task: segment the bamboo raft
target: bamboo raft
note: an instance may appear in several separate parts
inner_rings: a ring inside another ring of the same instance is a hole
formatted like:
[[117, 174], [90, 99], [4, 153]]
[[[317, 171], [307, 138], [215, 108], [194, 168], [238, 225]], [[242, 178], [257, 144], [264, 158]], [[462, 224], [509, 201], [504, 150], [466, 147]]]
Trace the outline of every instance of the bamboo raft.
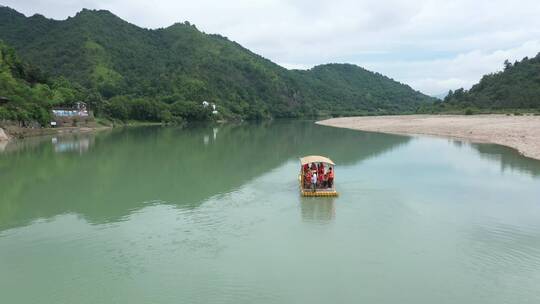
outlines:
[[340, 194], [336, 191], [334, 183], [331, 188], [325, 188], [309, 189], [304, 187], [304, 174], [303, 169], [304, 165], [314, 163], [322, 163], [326, 165], [334, 171], [335, 163], [327, 157], [319, 156], [308, 156], [300, 158], [300, 162], [301, 164], [299, 178], [300, 192], [301, 196], [306, 197], [336, 197]]
[[339, 196], [339, 194], [335, 189], [333, 190], [319, 190], [319, 189], [314, 192], [310, 190], [305, 189], [301, 189], [301, 195], [304, 197], [335, 197]]

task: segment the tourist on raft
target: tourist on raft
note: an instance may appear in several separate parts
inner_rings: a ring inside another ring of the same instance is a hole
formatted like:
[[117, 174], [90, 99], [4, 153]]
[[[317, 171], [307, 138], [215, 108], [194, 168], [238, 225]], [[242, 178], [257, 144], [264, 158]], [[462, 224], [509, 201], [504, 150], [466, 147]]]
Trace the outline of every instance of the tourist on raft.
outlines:
[[315, 192], [317, 187], [317, 174], [315, 170], [312, 172], [311, 179], [311, 184], [313, 192]]
[[328, 171], [326, 171], [323, 163], [316, 164], [315, 162], [311, 164], [307, 164], [303, 166], [304, 174], [304, 188], [313, 190], [320, 189], [333, 188], [334, 175], [332, 167], [328, 167]]
[[334, 177], [334, 173], [332, 167], [330, 167], [328, 172], [327, 175], [327, 186], [328, 188], [332, 188], [333, 186]]

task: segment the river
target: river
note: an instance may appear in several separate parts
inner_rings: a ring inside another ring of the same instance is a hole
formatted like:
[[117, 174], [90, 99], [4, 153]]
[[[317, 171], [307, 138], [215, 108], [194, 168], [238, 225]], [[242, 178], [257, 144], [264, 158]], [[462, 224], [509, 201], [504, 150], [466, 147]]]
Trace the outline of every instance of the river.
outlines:
[[[540, 303], [540, 161], [524, 158], [512, 149], [494, 145], [470, 144], [448, 139], [369, 133], [319, 126], [307, 121], [278, 121], [258, 124], [195, 126], [186, 128], [158, 127], [116, 129], [99, 133], [29, 139], [4, 146], [0, 155], [0, 295], [2, 303], [483, 303]], [[336, 183], [340, 198], [300, 198], [298, 191], [299, 156], [310, 154], [325, 154], [336, 162]]]

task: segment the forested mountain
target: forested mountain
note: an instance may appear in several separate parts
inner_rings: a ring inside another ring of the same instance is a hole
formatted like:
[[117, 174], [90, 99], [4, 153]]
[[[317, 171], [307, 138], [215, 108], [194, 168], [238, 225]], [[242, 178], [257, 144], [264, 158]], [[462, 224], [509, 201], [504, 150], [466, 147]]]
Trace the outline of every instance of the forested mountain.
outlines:
[[459, 89], [453, 92], [451, 90], [443, 102], [451, 106], [462, 107], [474, 107], [482, 109], [532, 109], [536, 108], [540, 109], [540, 53], [535, 57], [530, 59], [526, 57], [521, 61], [517, 61], [513, 64], [506, 60], [504, 71], [492, 74], [485, 75], [478, 84], [474, 85], [470, 90]]
[[430, 104], [437, 100], [413, 90], [408, 86], [400, 83], [380, 74], [371, 72], [355, 65], [347, 64], [327, 64], [318, 66], [306, 71], [298, 70], [292, 71], [292, 76], [296, 81], [297, 88], [308, 101], [317, 109], [327, 109], [336, 114], [349, 115], [356, 112], [391, 113], [401, 113], [413, 111], [421, 104]]
[[[199, 119], [207, 115], [193, 110], [204, 100], [216, 103], [223, 115], [243, 118], [290, 117], [324, 114], [392, 113], [413, 111], [421, 105], [435, 100], [391, 79], [353, 65], [333, 64], [319, 66], [307, 71], [288, 70], [246, 49], [222, 36], [205, 34], [189, 23], [178, 23], [166, 28], [151, 30], [138, 27], [123, 20], [107, 11], [83, 10], [73, 17], [60, 21], [48, 19], [40, 15], [27, 17], [10, 8], [0, 7], [0, 38], [17, 50], [22, 58], [54, 77], [64, 76], [71, 81], [88, 89], [88, 101], [97, 113], [123, 119], [132, 118], [148, 120], [159, 120], [176, 115], [191, 119]], [[153, 110], [153, 115], [133, 115], [133, 100], [137, 100], [143, 112]]]

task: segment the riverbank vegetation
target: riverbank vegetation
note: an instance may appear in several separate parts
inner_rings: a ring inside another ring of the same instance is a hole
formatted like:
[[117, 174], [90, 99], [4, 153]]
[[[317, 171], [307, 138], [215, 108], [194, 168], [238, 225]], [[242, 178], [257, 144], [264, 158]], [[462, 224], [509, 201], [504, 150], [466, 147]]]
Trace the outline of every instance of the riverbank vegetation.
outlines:
[[209, 120], [212, 114], [210, 109], [191, 102], [178, 102], [170, 104], [146, 98], [131, 98], [127, 96], [118, 96], [105, 100], [100, 93], [93, 89], [88, 89], [63, 77], [49, 77], [38, 68], [22, 61], [13, 49], [0, 40], [0, 121], [16, 122], [22, 126], [47, 126], [52, 119], [51, 114], [51, 109], [56, 106], [68, 107], [79, 101], [84, 101], [94, 110], [96, 115], [105, 119], [124, 121], [132, 120], [153, 122], [178, 123], [188, 120]]

